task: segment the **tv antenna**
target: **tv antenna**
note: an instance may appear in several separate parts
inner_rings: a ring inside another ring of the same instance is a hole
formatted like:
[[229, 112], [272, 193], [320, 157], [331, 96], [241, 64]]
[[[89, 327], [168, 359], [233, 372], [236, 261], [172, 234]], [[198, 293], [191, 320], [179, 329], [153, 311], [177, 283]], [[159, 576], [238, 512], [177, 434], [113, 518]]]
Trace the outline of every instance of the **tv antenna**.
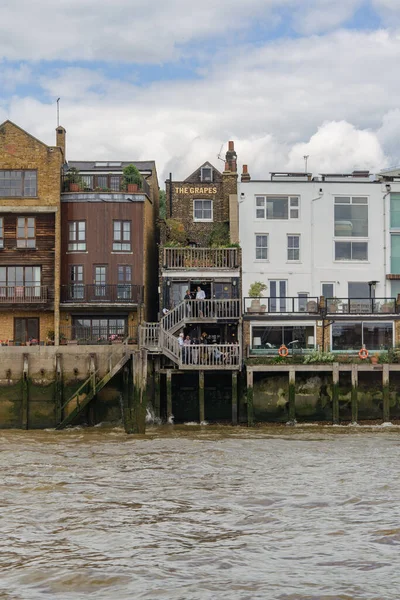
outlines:
[[222, 144], [219, 152], [217, 156], [218, 159], [224, 162], [225, 162], [225, 158], [222, 156], [222, 152], [224, 145], [225, 144]]
[[59, 127], [59, 107], [60, 97], [59, 97], [56, 102], [57, 104], [57, 127]]
[[310, 155], [305, 155], [303, 156], [305, 163], [305, 173], [307, 173], [307, 169], [308, 159]]

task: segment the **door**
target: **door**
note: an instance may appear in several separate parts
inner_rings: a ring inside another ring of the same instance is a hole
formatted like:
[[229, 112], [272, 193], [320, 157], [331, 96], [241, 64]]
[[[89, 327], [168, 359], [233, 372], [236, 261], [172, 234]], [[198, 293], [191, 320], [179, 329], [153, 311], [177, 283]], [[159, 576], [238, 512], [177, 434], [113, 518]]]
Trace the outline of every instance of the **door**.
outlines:
[[[187, 289], [189, 289], [189, 282], [174, 282], [171, 286], [171, 306], [168, 308], [172, 308], [177, 305], [183, 300], [186, 293]], [[167, 308], [169, 307], [164, 307]]]
[[104, 265], [96, 265], [95, 268], [94, 278], [95, 280], [95, 297], [101, 297], [106, 298], [106, 287], [107, 267]]
[[39, 341], [39, 318], [14, 318], [14, 342], [25, 342], [34, 340]]
[[118, 265], [118, 274], [117, 297], [119, 299], [130, 300], [132, 296], [132, 289], [131, 285], [132, 277], [132, 267], [129, 265]]
[[286, 308], [287, 280], [269, 280], [270, 294], [270, 306], [269, 308], [270, 312], [286, 312]]

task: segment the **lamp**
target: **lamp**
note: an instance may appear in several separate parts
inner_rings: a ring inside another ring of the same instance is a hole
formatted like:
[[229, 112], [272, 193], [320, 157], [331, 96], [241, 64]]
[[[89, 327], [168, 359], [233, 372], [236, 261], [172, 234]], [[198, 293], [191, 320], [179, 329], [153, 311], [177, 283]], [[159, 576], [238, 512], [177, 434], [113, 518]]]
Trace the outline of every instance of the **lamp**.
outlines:
[[255, 346], [260, 347], [262, 343], [261, 338], [262, 337], [254, 337], [253, 340], [253, 346], [255, 347], [257, 347]]

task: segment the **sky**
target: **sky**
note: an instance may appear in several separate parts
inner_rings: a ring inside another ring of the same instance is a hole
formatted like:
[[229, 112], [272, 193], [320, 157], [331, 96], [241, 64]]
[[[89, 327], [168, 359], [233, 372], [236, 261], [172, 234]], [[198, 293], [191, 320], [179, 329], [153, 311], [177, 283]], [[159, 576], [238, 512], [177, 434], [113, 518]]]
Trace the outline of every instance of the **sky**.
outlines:
[[2, 0], [2, 17], [0, 21], [0, 123], [8, 118], [49, 145], [54, 145], [57, 120], [56, 100], [60, 97], [60, 124], [67, 129], [67, 160], [155, 160], [161, 188], [170, 171], [176, 181], [184, 178], [207, 160], [223, 171], [224, 164], [217, 156], [225, 153], [229, 139], [235, 142], [239, 168], [246, 163], [253, 179], [267, 179], [271, 171], [304, 170], [304, 155], [308, 155], [309, 172], [350, 172], [354, 169], [368, 169], [372, 172], [400, 164], [400, 0], [172, 0], [114, 0], [103, 3], [91, 0]]

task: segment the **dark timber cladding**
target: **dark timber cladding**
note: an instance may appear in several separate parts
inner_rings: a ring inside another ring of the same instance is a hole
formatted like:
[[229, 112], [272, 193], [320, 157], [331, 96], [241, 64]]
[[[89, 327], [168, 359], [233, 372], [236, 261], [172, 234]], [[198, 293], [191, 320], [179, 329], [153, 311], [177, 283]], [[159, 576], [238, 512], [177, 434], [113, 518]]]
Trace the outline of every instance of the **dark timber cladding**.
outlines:
[[[83, 265], [83, 284], [89, 285], [94, 283], [94, 267], [100, 265], [107, 266], [107, 284], [118, 284], [118, 266], [129, 264], [132, 268], [132, 284], [144, 285], [143, 253], [144, 215], [144, 202], [62, 202], [62, 255], [64, 259], [62, 263], [62, 281], [63, 285], [71, 283], [69, 276], [70, 265]], [[131, 234], [130, 238], [131, 250], [127, 252], [119, 252], [113, 251], [113, 221], [129, 221], [131, 225]], [[86, 251], [68, 251], [68, 241], [69, 224], [73, 221], [86, 221]]]

